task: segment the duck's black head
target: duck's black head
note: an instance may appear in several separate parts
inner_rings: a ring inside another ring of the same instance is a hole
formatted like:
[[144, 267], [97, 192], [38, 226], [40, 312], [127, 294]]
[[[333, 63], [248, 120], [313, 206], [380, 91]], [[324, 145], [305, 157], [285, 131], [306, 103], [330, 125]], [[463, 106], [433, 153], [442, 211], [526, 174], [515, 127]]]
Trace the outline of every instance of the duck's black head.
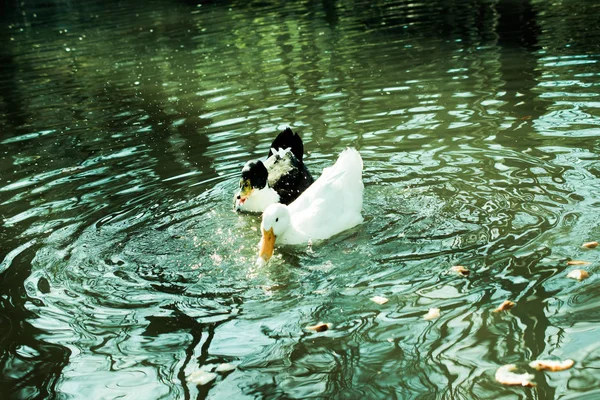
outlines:
[[242, 198], [248, 197], [251, 193], [253, 189], [263, 189], [267, 184], [268, 172], [262, 161], [259, 160], [255, 161], [248, 161], [242, 170], [242, 177], [240, 181], [240, 192], [239, 196]]

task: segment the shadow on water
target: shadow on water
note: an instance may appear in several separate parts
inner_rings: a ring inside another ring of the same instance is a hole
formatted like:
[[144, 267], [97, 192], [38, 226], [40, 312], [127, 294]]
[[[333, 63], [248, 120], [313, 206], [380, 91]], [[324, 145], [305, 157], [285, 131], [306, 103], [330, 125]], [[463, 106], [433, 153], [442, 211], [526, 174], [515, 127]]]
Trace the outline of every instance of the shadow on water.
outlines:
[[[597, 313], [595, 264], [588, 268], [593, 277], [580, 283], [565, 280], [567, 259], [582, 258], [597, 264], [598, 254], [577, 247], [598, 236], [599, 145], [597, 138], [598, 54], [597, 6], [591, 1], [564, 4], [533, 1], [371, 2], [180, 2], [144, 2], [2, 2], [0, 58], [0, 215], [2, 219], [0, 258], [0, 392], [11, 398], [284, 398], [561, 398], [597, 395]], [[259, 217], [234, 214], [229, 207], [240, 168], [248, 159], [265, 155], [274, 134], [287, 124], [303, 134], [307, 164], [317, 176], [346, 145], [359, 148], [365, 162], [365, 224], [319, 244], [278, 249], [272, 263], [261, 269], [254, 267]], [[566, 373], [535, 375], [537, 388], [503, 387], [492, 378], [497, 366], [548, 357], [576, 359], [576, 367]], [[198, 369], [215, 371], [222, 363], [237, 365], [204, 386], [186, 381]], [[459, 263], [473, 271], [467, 279], [447, 272]], [[508, 313], [491, 311], [506, 298], [518, 304]], [[332, 323], [331, 329], [317, 334], [305, 328], [318, 322]], [[429, 322], [422, 317], [433, 306], [441, 309], [441, 317]], [[390, 300], [381, 306], [368, 300], [377, 294]]]
[[[69, 360], [70, 352], [68, 348], [45, 340], [46, 332], [31, 325], [27, 320], [36, 316], [28, 310], [25, 303], [31, 301], [25, 293], [24, 282], [32, 269], [29, 267], [33, 252], [31, 248], [20, 254], [18, 262], [13, 262], [9, 272], [4, 272], [0, 277], [0, 296], [2, 303], [0, 318], [1, 326], [2, 369], [0, 385], [4, 394], [13, 398], [47, 398], [53, 395], [57, 380]], [[48, 281], [39, 281], [39, 291], [44, 291]]]

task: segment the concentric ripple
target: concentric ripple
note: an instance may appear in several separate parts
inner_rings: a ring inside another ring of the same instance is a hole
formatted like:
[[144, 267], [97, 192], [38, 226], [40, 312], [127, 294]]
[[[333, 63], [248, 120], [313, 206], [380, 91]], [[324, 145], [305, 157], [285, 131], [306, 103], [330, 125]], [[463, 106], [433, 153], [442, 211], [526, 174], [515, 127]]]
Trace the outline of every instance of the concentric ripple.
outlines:
[[[408, 399], [573, 398], [597, 396], [599, 301], [595, 298], [600, 250], [581, 248], [581, 243], [599, 239], [600, 147], [598, 6], [593, 2], [368, 2], [183, 2], [131, 1], [108, 5], [93, 1], [67, 5], [54, 2], [0, 7], [1, 30], [7, 40], [0, 46], [0, 344], [0, 393], [11, 398], [241, 399], [312, 398]], [[234, 214], [231, 201], [243, 163], [266, 155], [274, 135], [288, 125], [302, 135], [307, 166], [317, 177], [347, 145], [358, 148], [364, 160], [364, 223], [323, 242], [279, 248], [268, 266], [255, 267], [260, 216]], [[524, 367], [535, 358], [573, 358], [576, 366], [562, 373], [535, 373], [536, 388], [506, 387], [494, 380], [494, 370], [510, 362]], [[223, 364], [235, 366], [204, 386], [187, 381], [198, 370], [215, 371]], [[575, 267], [587, 270], [591, 278], [579, 281], [566, 277]], [[506, 299], [516, 303], [510, 311], [493, 311]], [[306, 328], [317, 323], [331, 324], [327, 331], [315, 332]], [[454, 273], [452, 265], [469, 268], [469, 277]], [[423, 318], [432, 307], [441, 310], [438, 319]], [[581, 266], [567, 266], [568, 259], [590, 262]], [[383, 305], [369, 300], [376, 295], [388, 299]]]

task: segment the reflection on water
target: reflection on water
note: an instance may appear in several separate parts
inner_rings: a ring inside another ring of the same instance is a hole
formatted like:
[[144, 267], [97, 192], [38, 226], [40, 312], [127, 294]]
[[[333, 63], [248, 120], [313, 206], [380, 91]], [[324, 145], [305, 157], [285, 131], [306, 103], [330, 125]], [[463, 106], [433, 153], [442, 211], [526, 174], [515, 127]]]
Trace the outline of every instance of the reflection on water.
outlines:
[[[597, 222], [600, 189], [599, 36], [596, 2], [317, 2], [280, 4], [267, 2], [197, 3], [152, 1], [143, 3], [4, 2], [0, 7], [2, 38], [0, 49], [0, 239], [0, 292], [1, 392], [12, 398], [414, 398], [430, 393], [430, 398], [570, 398], [599, 396], [598, 363], [598, 250], [581, 249], [581, 243], [600, 238]], [[230, 204], [240, 168], [248, 159], [265, 155], [276, 131], [289, 125], [303, 135], [307, 165], [317, 176], [347, 145], [359, 148], [365, 163], [365, 224], [318, 245], [283, 248], [268, 266], [255, 268], [259, 217], [233, 214]], [[535, 373], [536, 388], [504, 387], [493, 380], [497, 366], [550, 357], [575, 359], [575, 367], [565, 373]], [[239, 365], [203, 387], [186, 382], [186, 376], [200, 369], [211, 370], [224, 362]], [[568, 258], [587, 260], [590, 279], [580, 282], [566, 279]], [[333, 329], [316, 334], [304, 328], [318, 322], [331, 322]], [[514, 310], [498, 314], [491, 311], [508, 298], [516, 302]], [[448, 272], [457, 263], [473, 271], [467, 279]], [[441, 309], [441, 318], [429, 322], [421, 317], [433, 306]], [[368, 299], [384, 295], [390, 302], [379, 306]]]

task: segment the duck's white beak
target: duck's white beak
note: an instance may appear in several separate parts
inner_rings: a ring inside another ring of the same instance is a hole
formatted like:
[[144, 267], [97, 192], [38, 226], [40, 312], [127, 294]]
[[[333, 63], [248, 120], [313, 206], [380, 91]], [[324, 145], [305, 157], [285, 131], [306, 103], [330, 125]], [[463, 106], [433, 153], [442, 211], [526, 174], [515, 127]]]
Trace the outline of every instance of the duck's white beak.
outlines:
[[250, 196], [253, 193], [254, 189], [251, 184], [249, 180], [247, 180], [240, 184], [240, 189], [235, 196], [234, 200], [235, 202], [235, 208], [238, 210], [242, 207], [245, 202]]
[[253, 190], [248, 190], [250, 191], [241, 191], [237, 194], [235, 199], [237, 207], [238, 206], [242, 206], [247, 199], [252, 194]]
[[262, 236], [260, 244], [259, 255], [257, 262], [259, 264], [263, 264], [267, 262], [272, 256], [274, 251], [274, 246], [276, 238], [272, 227], [268, 230], [262, 229]]

